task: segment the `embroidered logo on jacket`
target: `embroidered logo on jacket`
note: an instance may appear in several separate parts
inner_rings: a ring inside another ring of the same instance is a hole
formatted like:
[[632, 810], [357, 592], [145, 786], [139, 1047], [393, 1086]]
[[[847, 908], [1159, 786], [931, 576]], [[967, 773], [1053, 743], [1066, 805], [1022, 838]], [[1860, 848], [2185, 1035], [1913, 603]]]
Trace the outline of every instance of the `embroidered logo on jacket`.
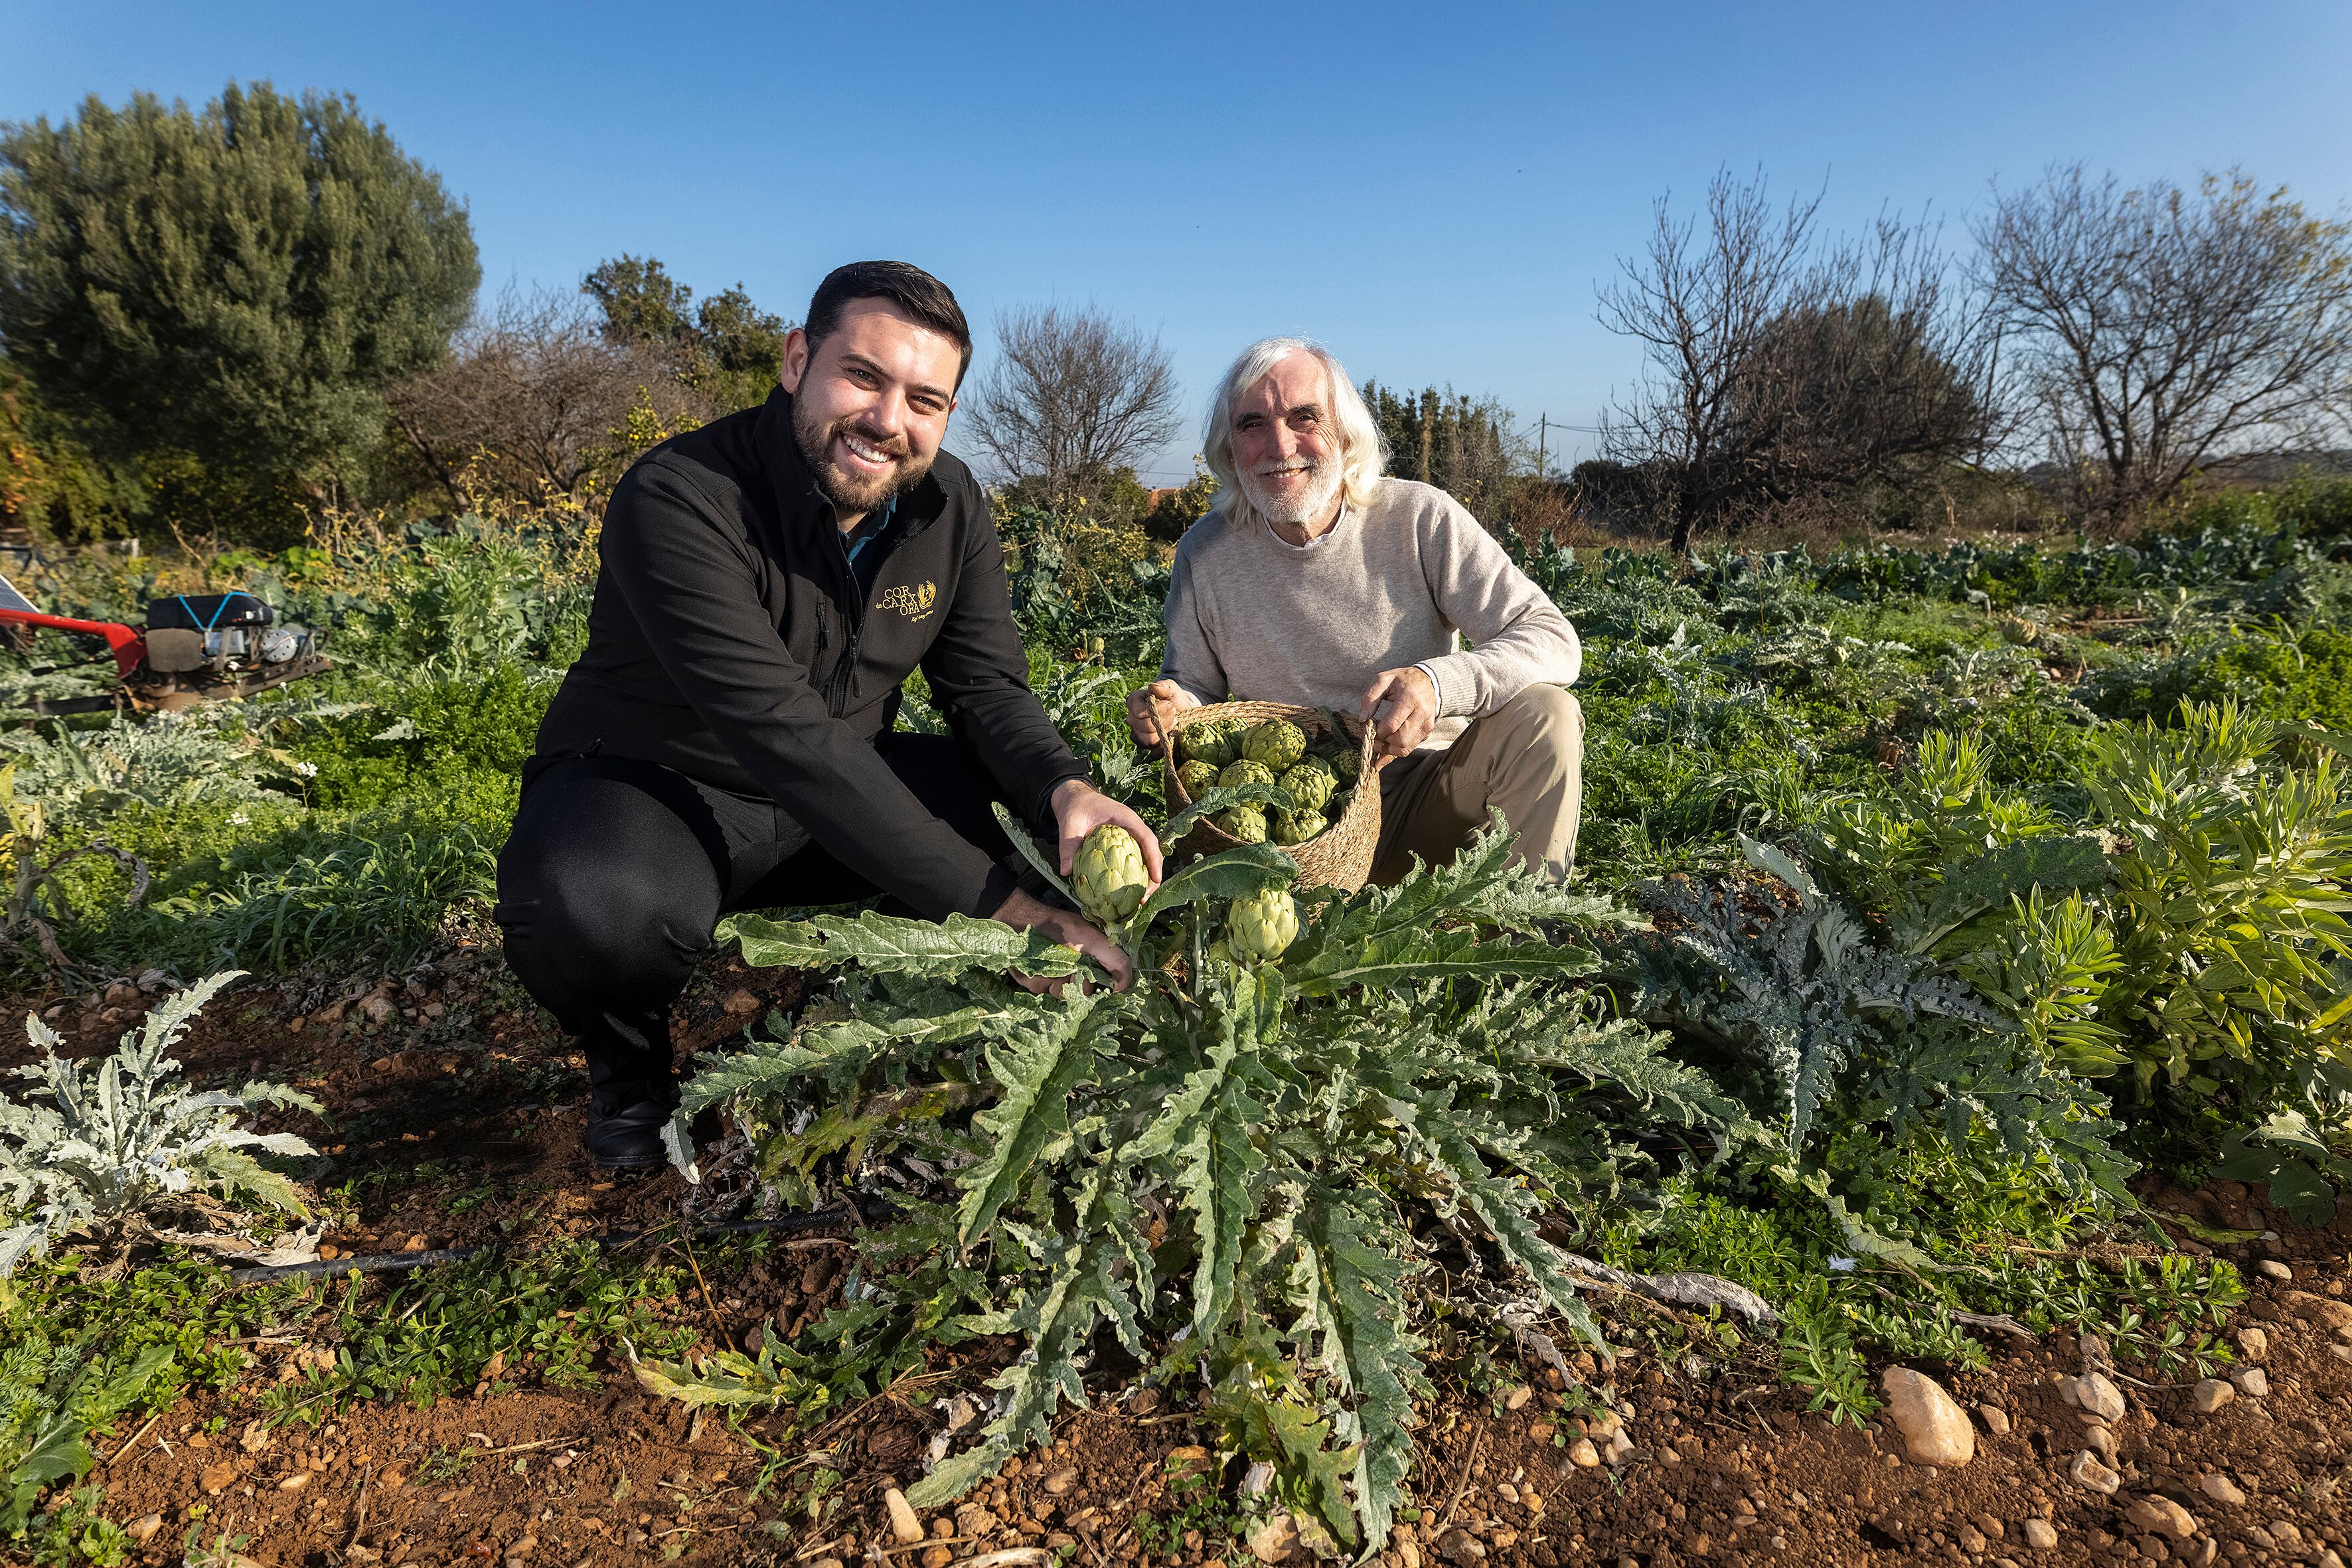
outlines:
[[933, 612], [938, 591], [934, 583], [927, 581], [919, 585], [904, 584], [893, 587], [887, 591], [877, 603], [877, 610], [896, 610], [911, 622], [919, 622]]

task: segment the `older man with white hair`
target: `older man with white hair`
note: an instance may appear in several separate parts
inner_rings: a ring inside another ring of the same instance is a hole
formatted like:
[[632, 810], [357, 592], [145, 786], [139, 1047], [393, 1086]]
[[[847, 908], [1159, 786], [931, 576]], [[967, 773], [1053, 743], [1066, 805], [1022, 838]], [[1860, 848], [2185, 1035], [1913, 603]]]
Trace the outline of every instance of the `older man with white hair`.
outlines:
[[1571, 625], [1458, 501], [1438, 488], [1383, 475], [1382, 442], [1368, 407], [1334, 356], [1307, 340], [1272, 337], [1245, 350], [1224, 376], [1206, 423], [1205, 460], [1223, 484], [1216, 505], [1181, 541], [1166, 611], [1169, 642], [1160, 679], [1129, 698], [1130, 726], [1148, 745], [1177, 710], [1234, 697], [1349, 710], [1374, 725], [1383, 816], [1372, 880], [1393, 884], [1413, 861], [1445, 862], [1499, 809], [1516, 835], [1521, 863], [1563, 880], [1571, 868], [1580, 800], [1582, 714], [1569, 688], [1580, 676], [1580, 647]]

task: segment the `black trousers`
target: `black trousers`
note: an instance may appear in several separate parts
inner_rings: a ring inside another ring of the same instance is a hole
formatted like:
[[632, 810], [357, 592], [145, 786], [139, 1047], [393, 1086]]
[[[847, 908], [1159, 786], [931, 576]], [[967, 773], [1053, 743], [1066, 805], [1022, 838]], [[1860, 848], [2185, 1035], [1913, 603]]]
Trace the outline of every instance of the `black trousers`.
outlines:
[[[517, 818], [500, 856], [495, 919], [504, 933], [506, 962], [529, 993], [582, 1042], [596, 1110], [605, 1113], [645, 1100], [674, 1100], [668, 1013], [704, 954], [719, 915], [742, 910], [858, 901], [878, 891], [820, 846], [772, 800], [720, 791], [655, 763], [589, 755], [558, 760], [527, 779]], [[993, 859], [1014, 854], [990, 808], [994, 788], [974, 759], [950, 737], [892, 732], [877, 742], [893, 771], [934, 815]]]

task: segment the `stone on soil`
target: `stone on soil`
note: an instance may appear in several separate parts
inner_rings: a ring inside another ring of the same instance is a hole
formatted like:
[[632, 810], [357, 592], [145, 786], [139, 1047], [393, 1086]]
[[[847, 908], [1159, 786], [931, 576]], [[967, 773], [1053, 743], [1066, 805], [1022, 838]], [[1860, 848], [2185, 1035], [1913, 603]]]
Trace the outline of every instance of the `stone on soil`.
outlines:
[[2238, 1330], [2236, 1336], [2241, 1352], [2248, 1361], [2259, 1361], [2266, 1357], [2269, 1347], [2266, 1331], [2258, 1327], [2247, 1326]]
[[886, 1489], [885, 1501], [892, 1531], [897, 1542], [903, 1546], [918, 1544], [928, 1539], [925, 1528], [902, 1491], [896, 1487]]
[[2205, 1474], [2200, 1480], [2200, 1489], [2210, 1500], [2230, 1506], [2242, 1505], [2246, 1500], [2245, 1494], [2229, 1477], [2219, 1472]]
[[161, 1530], [164, 1521], [162, 1513], [149, 1513], [134, 1521], [125, 1528], [125, 1532], [136, 1542], [143, 1544]]
[[1975, 1432], [1965, 1413], [1937, 1381], [1906, 1367], [1892, 1367], [1884, 1373], [1882, 1383], [1886, 1394], [1889, 1415], [1904, 1436], [1907, 1457], [1915, 1463], [1942, 1467], [1958, 1467], [1968, 1464], [1975, 1453]]
[[1568, 1457], [1574, 1465], [1580, 1468], [1590, 1468], [1599, 1466], [1601, 1461], [1598, 1450], [1589, 1438], [1580, 1437], [1568, 1447]]
[[2092, 1372], [2075, 1379], [2075, 1389], [2078, 1401], [2084, 1409], [2111, 1423], [2121, 1420], [2126, 1411], [2122, 1393], [2103, 1373]]
[[2252, 1398], [2266, 1397], [2270, 1392], [2266, 1373], [2260, 1367], [2243, 1368], [2232, 1374], [2231, 1381], [2240, 1392]]
[[1987, 1403], [1978, 1405], [1979, 1415], [1987, 1431], [1994, 1436], [2007, 1436], [2011, 1429], [2011, 1423], [2006, 1412], [1999, 1406]]
[[2306, 1291], [2296, 1290], [2286, 1293], [2284, 1300], [2288, 1310], [2296, 1316], [2331, 1329], [2352, 1327], [2352, 1303]]
[[2038, 1551], [2047, 1551], [2055, 1546], [2058, 1537], [2057, 1531], [2050, 1521], [2037, 1517], [2028, 1519], [2022, 1522], [2023, 1536], [2028, 1545]]
[[1249, 1537], [1248, 1547], [1253, 1556], [1259, 1562], [1269, 1564], [1281, 1563], [1291, 1557], [1298, 1548], [1298, 1537], [1295, 1521], [1286, 1512], [1276, 1515]]
[[2195, 1517], [2175, 1501], [2159, 1495], [2150, 1494], [2135, 1498], [2126, 1510], [2127, 1520], [2138, 1529], [2175, 1540], [2186, 1540], [2196, 1532], [2198, 1526]]
[[2289, 1266], [2277, 1260], [2265, 1258], [2255, 1263], [2255, 1270], [2265, 1278], [2281, 1282], [2292, 1280], [2293, 1273]]
[[2097, 1453], [2086, 1449], [2078, 1454], [2069, 1470], [2070, 1478], [2084, 1487], [2105, 1495], [2112, 1495], [2120, 1486], [2120, 1475], [2102, 1460]]
[[2200, 1415], [2211, 1415], [2233, 1399], [2236, 1392], [2231, 1384], [2221, 1379], [2209, 1377], [2199, 1381], [2192, 1390], [2190, 1396], [2191, 1408]]

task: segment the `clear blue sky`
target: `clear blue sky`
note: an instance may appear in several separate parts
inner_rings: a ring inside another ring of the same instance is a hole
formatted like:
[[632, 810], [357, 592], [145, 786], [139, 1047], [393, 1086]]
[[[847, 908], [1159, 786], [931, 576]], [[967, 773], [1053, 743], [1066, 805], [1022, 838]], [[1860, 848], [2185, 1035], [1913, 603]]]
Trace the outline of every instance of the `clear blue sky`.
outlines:
[[0, 0], [0, 118], [64, 117], [89, 92], [118, 103], [138, 88], [201, 103], [232, 78], [348, 91], [469, 205], [490, 291], [510, 279], [567, 286], [604, 256], [650, 252], [704, 293], [741, 280], [766, 307], [795, 318], [830, 265], [875, 255], [915, 260], [949, 280], [983, 335], [999, 308], [1034, 301], [1097, 302], [1163, 335], [1185, 387], [1188, 434], [1150, 466], [1187, 473], [1198, 405], [1225, 358], [1260, 334], [1299, 331], [1332, 344], [1358, 377], [1496, 394], [1519, 413], [1587, 426], [1637, 359], [1592, 321], [1594, 286], [1643, 240], [1656, 196], [1691, 202], [1719, 166], [1766, 169], [1783, 191], [1828, 184], [1824, 215], [1840, 226], [1933, 203], [1957, 241], [1993, 181], [2023, 184], [2054, 161], [2187, 180], [2234, 163], [2331, 212], [2352, 195], [2352, 6], [2339, 0], [1921, 5], [1310, 5], [1192, 4], [1143, 6], [152, 4]]

